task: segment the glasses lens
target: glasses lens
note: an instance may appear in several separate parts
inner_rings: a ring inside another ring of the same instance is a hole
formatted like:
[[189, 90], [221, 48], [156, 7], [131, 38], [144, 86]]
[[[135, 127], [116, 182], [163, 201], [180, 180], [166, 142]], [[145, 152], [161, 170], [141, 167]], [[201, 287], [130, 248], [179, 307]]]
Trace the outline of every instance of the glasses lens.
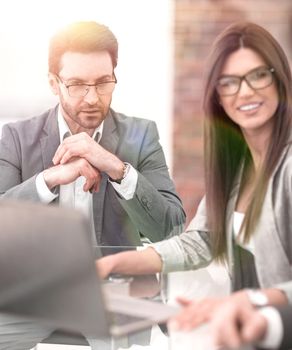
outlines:
[[115, 82], [103, 82], [105, 83], [100, 83], [96, 85], [85, 85], [80, 84], [76, 85], [71, 85], [67, 87], [68, 89], [69, 96], [74, 97], [85, 97], [87, 94], [91, 86], [95, 87], [97, 93], [101, 95], [107, 94], [111, 93], [114, 89], [115, 85]]
[[226, 96], [236, 94], [239, 88], [240, 82], [241, 81], [240, 78], [234, 77], [223, 77], [219, 79], [216, 86], [216, 89], [219, 95], [224, 96]]
[[264, 88], [268, 86], [272, 83], [273, 79], [273, 77], [272, 73], [269, 68], [262, 67], [246, 75], [246, 79], [252, 88], [256, 89], [260, 89]]
[[115, 82], [103, 82], [105, 83], [100, 83], [96, 85], [96, 89], [97, 93], [101, 95], [105, 94], [109, 94], [109, 93], [113, 92], [115, 86]]
[[88, 93], [89, 87], [87, 85], [83, 85], [79, 84], [81, 85], [71, 85], [66, 88], [68, 88], [68, 92], [71, 97], [84, 97]]

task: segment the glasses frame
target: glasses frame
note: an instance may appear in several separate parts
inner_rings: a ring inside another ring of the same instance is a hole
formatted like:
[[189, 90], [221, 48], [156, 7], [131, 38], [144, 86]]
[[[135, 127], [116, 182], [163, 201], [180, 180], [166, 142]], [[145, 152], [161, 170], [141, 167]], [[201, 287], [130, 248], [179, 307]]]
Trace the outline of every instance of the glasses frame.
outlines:
[[[57, 80], [63, 84], [67, 90], [68, 95], [73, 98], [83, 98], [87, 95], [90, 90], [90, 87], [95, 87], [95, 90], [98, 95], [105, 95], [108, 93], [100, 93], [98, 90], [98, 85], [104, 84], [111, 83], [117, 84], [117, 79], [114, 72], [113, 71], [113, 76], [114, 80], [101, 82], [93, 84], [83, 83], [75, 83], [73, 84], [67, 83], [57, 74], [55, 74]], [[71, 96], [69, 90], [71, 86], [79, 86], [77, 85], [87, 86], [86, 93], [83, 95], [77, 96]], [[114, 89], [113, 87], [113, 89], [112, 92]]]
[[[248, 72], [244, 75], [243, 76], [231, 75], [224, 75], [222, 76], [217, 80], [216, 87], [215, 89], [219, 96], [232, 96], [236, 95], [239, 91], [241, 87], [242, 81], [244, 80], [251, 89], [256, 90], [260, 90], [265, 88], [271, 85], [274, 81], [274, 77], [273, 73], [275, 73], [275, 69], [264, 66], [260, 66], [260, 67], [255, 68]], [[271, 81], [269, 84], [262, 87], [258, 88], [253, 87], [249, 80], [248, 81], [248, 76], [256, 71], [264, 68], [271, 73]], [[218, 88], [219, 80], [223, 78], [235, 78], [239, 80], [238, 88], [236, 91], [236, 92], [229, 94], [220, 93]]]

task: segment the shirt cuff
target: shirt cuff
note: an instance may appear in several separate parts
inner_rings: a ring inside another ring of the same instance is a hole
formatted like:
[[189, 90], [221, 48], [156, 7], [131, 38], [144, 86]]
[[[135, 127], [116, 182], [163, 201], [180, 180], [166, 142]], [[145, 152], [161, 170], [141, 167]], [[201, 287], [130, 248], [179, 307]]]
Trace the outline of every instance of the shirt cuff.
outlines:
[[120, 184], [117, 183], [109, 180], [109, 181], [117, 192], [121, 195], [124, 199], [129, 200], [133, 198], [135, 193], [137, 184], [138, 176], [136, 169], [129, 164], [129, 170], [126, 176], [121, 182]]
[[265, 318], [267, 322], [267, 329], [264, 337], [263, 340], [256, 344], [261, 348], [268, 349], [280, 348], [279, 347], [282, 341], [283, 335], [283, 326], [282, 321], [280, 315], [276, 309], [272, 307], [265, 307], [263, 308], [258, 310]]
[[58, 194], [55, 194], [50, 191], [44, 179], [43, 172], [42, 172], [38, 174], [36, 178], [36, 186], [37, 192], [41, 201], [42, 202], [46, 204], [50, 203], [51, 202], [56, 198], [58, 197]]

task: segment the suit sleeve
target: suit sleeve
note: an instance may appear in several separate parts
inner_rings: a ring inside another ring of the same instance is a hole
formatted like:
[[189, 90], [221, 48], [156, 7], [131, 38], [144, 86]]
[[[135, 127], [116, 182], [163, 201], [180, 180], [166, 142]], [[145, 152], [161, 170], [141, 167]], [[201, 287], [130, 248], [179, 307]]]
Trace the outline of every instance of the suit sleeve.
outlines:
[[22, 172], [21, 147], [17, 133], [9, 125], [5, 125], [2, 132], [2, 136], [0, 140], [0, 198], [6, 198], [23, 199], [33, 201], [40, 201], [36, 188], [35, 181], [36, 175], [24, 180], [22, 176]]
[[129, 200], [124, 200], [120, 199], [120, 203], [127, 212], [132, 221], [138, 229], [141, 234], [147, 237], [153, 242], [159, 241], [165, 238], [182, 232], [185, 221], [185, 214], [180, 200], [175, 190], [173, 182], [170, 178], [163, 151], [159, 141], [158, 131], [154, 122], [150, 122], [147, 126], [140, 148], [138, 164], [135, 168], [138, 172], [138, 179], [135, 193], [133, 198]]
[[287, 350], [292, 348], [292, 334], [291, 330], [292, 316], [292, 306], [290, 305], [285, 305], [287, 306], [282, 306], [277, 308], [278, 311], [282, 320], [283, 328], [284, 332], [283, 333], [283, 337], [281, 345], [279, 349], [282, 350]]

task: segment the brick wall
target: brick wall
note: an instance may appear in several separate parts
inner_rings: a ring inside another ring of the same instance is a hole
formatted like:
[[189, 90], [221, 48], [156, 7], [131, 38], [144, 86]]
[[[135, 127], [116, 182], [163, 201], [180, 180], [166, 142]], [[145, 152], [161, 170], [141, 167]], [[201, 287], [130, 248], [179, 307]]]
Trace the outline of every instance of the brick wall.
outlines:
[[291, 28], [292, 18], [292, 4], [291, 0], [201, 0], [173, 0], [175, 4], [175, 18], [174, 29], [175, 51], [174, 105], [173, 170], [173, 174], [177, 189], [187, 213], [188, 223], [195, 213], [198, 203], [204, 194], [202, 125], [203, 117], [201, 111], [202, 81], [204, 62], [212, 42], [216, 35], [230, 23], [239, 20], [247, 20], [255, 22], [263, 26], [271, 32], [281, 44], [292, 63], [292, 32]]

